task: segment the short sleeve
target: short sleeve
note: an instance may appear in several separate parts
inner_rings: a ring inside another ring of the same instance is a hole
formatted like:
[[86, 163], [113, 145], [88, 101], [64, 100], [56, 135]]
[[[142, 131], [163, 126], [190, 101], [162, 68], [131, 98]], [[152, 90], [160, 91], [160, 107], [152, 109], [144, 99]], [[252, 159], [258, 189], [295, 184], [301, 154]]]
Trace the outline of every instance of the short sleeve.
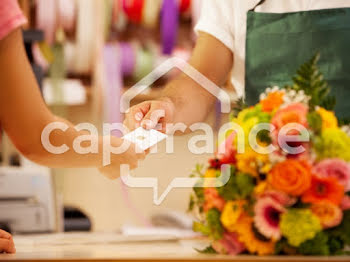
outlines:
[[0, 7], [0, 40], [1, 40], [7, 36], [10, 32], [26, 23], [27, 21], [20, 8], [18, 4], [17, 0], [1, 0]]
[[199, 21], [195, 27], [195, 32], [204, 32], [209, 34], [213, 36], [219, 40], [233, 52], [234, 52], [234, 36], [231, 30], [232, 26], [230, 23], [233, 23], [233, 0], [203, 0], [201, 12]]

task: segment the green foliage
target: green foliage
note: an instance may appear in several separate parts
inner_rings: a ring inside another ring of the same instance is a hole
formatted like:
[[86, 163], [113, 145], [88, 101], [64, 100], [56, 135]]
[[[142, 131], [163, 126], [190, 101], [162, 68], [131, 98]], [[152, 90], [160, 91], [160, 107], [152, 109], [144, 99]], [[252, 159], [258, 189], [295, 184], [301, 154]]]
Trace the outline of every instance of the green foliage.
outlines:
[[200, 164], [196, 164], [196, 165], [195, 169], [193, 169], [191, 174], [190, 175], [191, 178], [197, 177], [200, 178], [204, 177], [204, 173], [203, 171], [204, 165]]
[[221, 216], [220, 211], [214, 208], [207, 212], [206, 219], [206, 224], [203, 224], [198, 222], [194, 222], [193, 225], [193, 230], [194, 232], [198, 232], [215, 240], [217, 240], [221, 239], [224, 232], [224, 228], [221, 224], [220, 217]]
[[224, 229], [222, 225], [221, 224], [220, 218], [221, 214], [220, 211], [214, 208], [214, 209], [209, 210], [207, 214], [207, 220], [208, 226], [210, 230], [210, 235], [213, 239], [217, 240], [221, 239], [224, 232]]
[[208, 226], [198, 222], [194, 222], [192, 228], [194, 232], [197, 232], [202, 234], [206, 236], [210, 236], [211, 231], [210, 230]]
[[307, 117], [308, 123], [311, 129], [317, 134], [321, 133], [322, 129], [322, 119], [320, 115], [320, 114], [315, 111], [308, 113]]
[[314, 110], [316, 106], [321, 106], [328, 110], [333, 110], [335, 106], [336, 102], [335, 97], [330, 95], [330, 91], [331, 89], [327, 82], [324, 78], [323, 74], [320, 72], [317, 64], [320, 58], [320, 54], [318, 52], [314, 57], [304, 64], [297, 70], [297, 74], [293, 77], [294, 85], [291, 87], [297, 91], [304, 90], [305, 94], [310, 96], [312, 98], [309, 102], [310, 109]]
[[239, 113], [243, 110], [248, 107], [245, 103], [243, 97], [242, 97], [238, 99], [235, 103], [230, 114], [230, 120], [232, 120], [237, 117]]
[[288, 243], [287, 239], [283, 238], [281, 240], [276, 243], [275, 248], [275, 255], [293, 255], [297, 254], [297, 249], [288, 244]]
[[196, 251], [202, 254], [218, 254], [214, 249], [212, 246], [209, 246], [204, 249], [203, 250], [195, 249]]
[[344, 211], [343, 215], [343, 219], [341, 224], [337, 227], [328, 231], [329, 235], [333, 238], [335, 238], [339, 239], [343, 241], [345, 245], [350, 246], [350, 210], [346, 210], [348, 211]]
[[328, 243], [329, 240], [327, 234], [323, 232], [319, 232], [313, 239], [303, 242], [298, 248], [298, 253], [299, 253], [303, 255], [311, 255], [326, 256], [330, 255], [330, 251]]
[[[193, 211], [195, 207], [202, 207], [204, 202], [204, 189], [201, 187], [193, 187], [193, 194], [191, 194], [188, 208], [188, 212], [189, 212]], [[196, 177], [200, 178], [204, 177], [203, 171], [202, 171], [204, 166], [199, 164], [197, 164], [195, 168], [192, 172], [190, 176], [190, 177], [194, 178]]]
[[228, 182], [225, 186], [218, 188], [217, 189], [220, 195], [226, 200], [232, 200], [245, 199], [249, 197], [253, 191], [254, 190], [255, 182], [253, 177], [252, 176], [240, 173], [237, 174], [233, 173], [230, 178]]
[[345, 248], [344, 242], [341, 238], [330, 235], [329, 237], [328, 244], [331, 255], [340, 255], [344, 254], [344, 246]]
[[339, 122], [339, 126], [346, 126], [350, 125], [350, 117], [346, 117], [348, 118], [343, 118], [338, 120]]

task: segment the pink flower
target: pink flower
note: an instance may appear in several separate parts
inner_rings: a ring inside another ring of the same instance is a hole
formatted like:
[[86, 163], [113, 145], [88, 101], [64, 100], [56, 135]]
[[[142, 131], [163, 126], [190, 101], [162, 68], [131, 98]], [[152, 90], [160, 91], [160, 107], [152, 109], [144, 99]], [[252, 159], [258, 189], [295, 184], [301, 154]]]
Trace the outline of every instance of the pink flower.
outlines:
[[325, 178], [329, 177], [333, 177], [337, 179], [339, 183], [340, 184], [345, 187], [344, 188], [345, 192], [350, 191], [350, 168], [349, 164], [344, 161], [340, 159], [327, 159], [320, 162], [314, 167], [313, 172], [320, 177]]
[[205, 188], [204, 191], [204, 197], [205, 201], [204, 206], [204, 211], [206, 212], [211, 209], [214, 208], [219, 209], [217, 210], [222, 211], [225, 205], [225, 201], [219, 194], [215, 188]]
[[280, 215], [285, 212], [285, 208], [277, 201], [275, 199], [268, 197], [263, 198], [259, 199], [255, 205], [255, 210], [254, 208], [255, 213], [254, 222], [256, 227], [261, 234], [268, 238], [272, 238], [274, 240], [281, 240], [281, 233], [279, 225], [280, 219]]
[[350, 210], [350, 196], [344, 196], [344, 197], [341, 204], [341, 209], [345, 211], [346, 210]]
[[233, 256], [238, 255], [247, 249], [245, 248], [244, 244], [238, 241], [238, 237], [236, 233], [231, 233], [225, 232], [223, 236], [223, 239], [214, 242], [212, 246], [214, 250], [220, 254], [224, 254], [233, 255]]
[[[303, 146], [305, 151], [297, 154], [297, 152], [293, 153], [289, 148], [283, 148], [287, 153], [288, 158], [308, 159], [310, 153], [308, 149], [309, 147], [308, 142], [303, 141], [303, 138], [299, 141], [290, 142], [288, 136], [295, 136], [299, 135], [302, 136], [299, 126], [308, 127], [308, 123], [307, 118], [308, 108], [303, 104], [299, 103], [295, 103], [288, 106], [277, 111], [273, 117], [270, 123], [276, 128], [272, 133], [273, 144], [283, 146], [284, 142], [289, 147], [294, 149]], [[288, 132], [284, 134], [280, 133], [281, 129], [287, 126], [288, 124]]]
[[232, 132], [221, 145], [220, 145], [216, 154], [218, 159], [220, 160], [220, 167], [224, 164], [235, 164], [236, 162], [236, 151], [234, 145], [234, 141], [236, 137], [236, 133], [234, 132]]
[[308, 125], [307, 117], [308, 109], [304, 104], [299, 103], [295, 103], [288, 106], [277, 111], [273, 118], [272, 118], [271, 122], [276, 128], [278, 132], [282, 127], [283, 127], [288, 124], [295, 123], [303, 125], [305, 127], [309, 126]]
[[296, 203], [297, 199], [289, 196], [289, 195], [283, 192], [272, 190], [271, 190], [264, 192], [261, 196], [261, 198], [269, 197], [276, 201], [283, 206], [291, 206]]

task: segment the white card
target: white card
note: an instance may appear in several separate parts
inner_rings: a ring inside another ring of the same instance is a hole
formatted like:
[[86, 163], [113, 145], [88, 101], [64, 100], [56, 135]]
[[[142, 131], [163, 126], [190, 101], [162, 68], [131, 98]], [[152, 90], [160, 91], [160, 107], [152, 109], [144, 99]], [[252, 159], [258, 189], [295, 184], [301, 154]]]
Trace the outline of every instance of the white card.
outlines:
[[124, 136], [123, 138], [135, 144], [140, 148], [143, 150], [146, 150], [150, 148], [168, 137], [168, 136], [162, 133], [152, 129], [153, 130], [147, 130], [141, 127], [134, 131]]

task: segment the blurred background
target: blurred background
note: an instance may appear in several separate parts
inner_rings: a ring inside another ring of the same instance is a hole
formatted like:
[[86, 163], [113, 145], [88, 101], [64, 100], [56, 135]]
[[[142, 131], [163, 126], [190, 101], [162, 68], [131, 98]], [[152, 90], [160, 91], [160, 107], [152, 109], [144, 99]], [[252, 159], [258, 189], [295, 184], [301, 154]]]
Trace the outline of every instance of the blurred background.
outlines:
[[[92, 123], [99, 127], [105, 122], [123, 122], [123, 116], [119, 110], [120, 97], [155, 68], [170, 57], [179, 57], [188, 61], [196, 40], [193, 28], [200, 15], [201, 0], [19, 0], [20, 4], [29, 22], [23, 32], [26, 49], [46, 103], [57, 114], [77, 124], [87, 122]], [[58, 232], [67, 231], [94, 231], [103, 232], [116, 231], [131, 226], [146, 226], [151, 223], [182, 228], [189, 228], [190, 224], [185, 215], [189, 200], [190, 189], [173, 189], [160, 206], [153, 205], [153, 189], [147, 188], [142, 189], [128, 188], [119, 180], [111, 182], [92, 169], [59, 169], [51, 170], [34, 165], [20, 156], [5, 136], [1, 146], [0, 193], [0, 228], [6, 228], [14, 233]], [[198, 162], [205, 164], [209, 155], [194, 155], [186, 148], [191, 134], [175, 138], [175, 154], [165, 154], [165, 143], [158, 144], [158, 154], [151, 154], [132, 175], [140, 177], [150, 176], [159, 178], [160, 185], [159, 194], [163, 192], [171, 180], [176, 177], [187, 177]], [[155, 79], [154, 84], [141, 94], [137, 94], [132, 100], [133, 104], [157, 98], [165, 84], [180, 73], [175, 68], [159, 79]], [[220, 114], [218, 105], [208, 117], [208, 123], [216, 128], [228, 118]], [[234, 97], [233, 88], [228, 84], [224, 87]]]

